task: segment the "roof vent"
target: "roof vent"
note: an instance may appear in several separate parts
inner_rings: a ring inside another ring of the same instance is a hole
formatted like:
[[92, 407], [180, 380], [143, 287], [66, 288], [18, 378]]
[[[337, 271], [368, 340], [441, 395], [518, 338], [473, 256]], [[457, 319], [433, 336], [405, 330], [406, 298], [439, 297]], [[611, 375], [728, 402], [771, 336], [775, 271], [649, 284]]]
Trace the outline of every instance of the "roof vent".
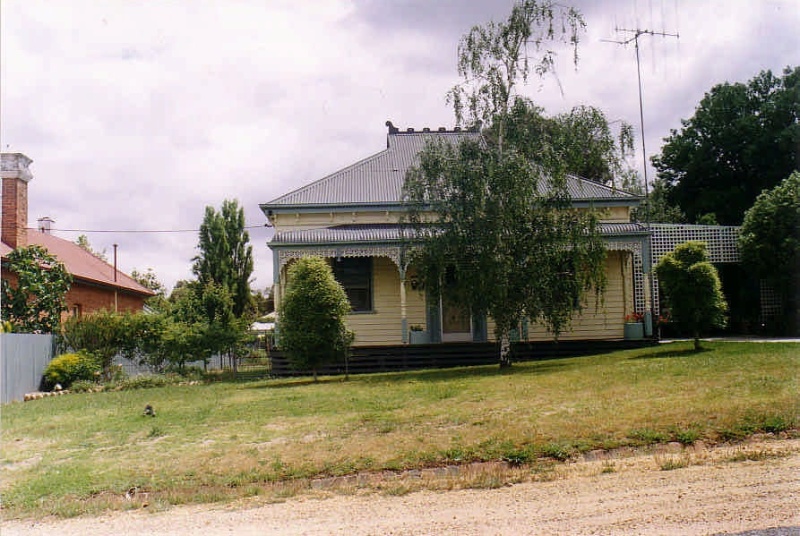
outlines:
[[461, 127], [457, 126], [455, 127], [454, 127], [453, 131], [456, 132], [461, 132]]
[[55, 222], [48, 215], [37, 220], [39, 232], [46, 234], [51, 234], [52, 226]]
[[440, 132], [445, 132], [447, 131], [446, 127], [439, 127], [438, 130]]
[[424, 127], [423, 130], [423, 132], [430, 132], [430, 128], [426, 127]]
[[414, 128], [407, 128], [407, 131], [406, 132], [410, 133], [414, 133]]

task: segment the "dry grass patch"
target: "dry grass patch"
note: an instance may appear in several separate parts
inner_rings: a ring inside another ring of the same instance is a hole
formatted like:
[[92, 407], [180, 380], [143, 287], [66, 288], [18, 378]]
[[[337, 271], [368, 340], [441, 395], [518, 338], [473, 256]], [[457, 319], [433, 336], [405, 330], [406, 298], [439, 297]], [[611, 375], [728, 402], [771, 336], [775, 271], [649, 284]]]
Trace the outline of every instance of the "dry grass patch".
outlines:
[[[446, 486], [492, 487], [521, 478], [552, 479], [565, 467], [551, 462], [578, 459], [585, 452], [677, 442], [688, 446], [698, 441], [739, 440], [758, 433], [792, 436], [800, 410], [800, 353], [795, 345], [719, 343], [699, 355], [684, 351], [690, 344], [665, 346], [586, 357], [515, 364], [510, 372], [486, 367], [357, 376], [344, 383], [340, 378], [325, 378], [317, 384], [301, 379], [163, 387], [146, 390], [73, 395], [3, 406], [2, 492], [5, 515], [76, 515], [86, 511], [131, 507], [124, 494], [133, 487], [148, 492], [150, 506], [227, 500], [251, 496], [279, 498], [309, 489], [314, 479], [440, 468], [451, 465], [470, 467], [473, 462], [509, 462], [502, 467], [480, 466], [473, 475], [463, 474]], [[420, 481], [391, 482], [394, 494], [412, 492]], [[153, 420], [141, 416], [143, 405], [152, 403], [159, 416]], [[614, 459], [614, 470], [625, 469]]]

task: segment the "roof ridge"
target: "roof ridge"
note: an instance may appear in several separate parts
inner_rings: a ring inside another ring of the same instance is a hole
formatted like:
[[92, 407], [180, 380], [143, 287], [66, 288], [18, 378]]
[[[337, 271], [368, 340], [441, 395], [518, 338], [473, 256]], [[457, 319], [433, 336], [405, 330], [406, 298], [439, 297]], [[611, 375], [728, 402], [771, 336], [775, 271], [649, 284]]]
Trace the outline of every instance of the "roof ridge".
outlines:
[[609, 186], [603, 183], [598, 182], [572, 173], [567, 173], [567, 177], [571, 178], [576, 179], [582, 183], [586, 183], [594, 187], [598, 187], [607, 191], [614, 193], [620, 193], [628, 196], [635, 197], [639, 197], [639, 196], [628, 191], [622, 189]]
[[[95, 282], [136, 292], [154, 295], [155, 293], [121, 270], [117, 269], [117, 281], [113, 281], [114, 266], [84, 249], [73, 241], [29, 228], [28, 235], [28, 245], [41, 245], [62, 262], [74, 278]], [[62, 248], [70, 248], [75, 254], [79, 254], [84, 258], [80, 261], [86, 267], [96, 272], [100, 279], [86, 271], [83, 274], [81, 269], [75, 270], [76, 266], [72, 266], [70, 260], [59, 258], [58, 251], [50, 251], [45, 242], [53, 241], [57, 244], [61, 243]], [[105, 271], [111, 271], [111, 276], [105, 273]]]
[[410, 127], [403, 131], [393, 125], [394, 124], [388, 119], [385, 124], [388, 128], [388, 134], [391, 135], [416, 134], [427, 133], [475, 133], [479, 132], [482, 124], [479, 120], [473, 125], [469, 127], [454, 126], [452, 130], [449, 130], [445, 127], [439, 127], [435, 130], [428, 127], [424, 127], [418, 130], [413, 127]]

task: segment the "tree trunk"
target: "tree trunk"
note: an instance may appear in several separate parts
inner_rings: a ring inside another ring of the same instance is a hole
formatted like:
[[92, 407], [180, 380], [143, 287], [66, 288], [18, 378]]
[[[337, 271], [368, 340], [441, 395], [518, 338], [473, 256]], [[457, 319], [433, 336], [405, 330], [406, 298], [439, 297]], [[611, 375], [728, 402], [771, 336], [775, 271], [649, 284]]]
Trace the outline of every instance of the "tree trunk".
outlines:
[[700, 339], [699, 334], [698, 332], [695, 332], [694, 337], [694, 351], [700, 351], [701, 349]]
[[500, 339], [500, 349], [499, 364], [501, 369], [511, 367], [512, 363], [511, 358], [511, 352], [510, 339], [508, 333], [502, 333]]
[[317, 371], [317, 370], [315, 367], [313, 370], [313, 380], [314, 382], [318, 382]]

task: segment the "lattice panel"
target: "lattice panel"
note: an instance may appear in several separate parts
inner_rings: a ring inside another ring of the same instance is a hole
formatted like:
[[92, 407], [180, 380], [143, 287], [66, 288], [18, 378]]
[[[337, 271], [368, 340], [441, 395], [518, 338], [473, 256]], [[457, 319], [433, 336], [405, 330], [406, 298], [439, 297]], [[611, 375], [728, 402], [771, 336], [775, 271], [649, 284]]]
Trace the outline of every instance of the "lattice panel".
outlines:
[[673, 251], [676, 246], [688, 241], [701, 241], [706, 242], [710, 261], [714, 263], [740, 263], [740, 256], [738, 247], [739, 227], [731, 226], [720, 226], [677, 224], [650, 224], [652, 234], [651, 245], [653, 265], [654, 267], [664, 254]]
[[[676, 246], [688, 241], [702, 241], [706, 243], [710, 262], [715, 263], [740, 263], [740, 257], [738, 242], [740, 227], [732, 226], [722, 226], [679, 224], [651, 224], [651, 242], [652, 266], [655, 267], [661, 258], [666, 254], [674, 250]], [[656, 312], [660, 310], [657, 278], [653, 271], [653, 307]]]
[[782, 313], [782, 305], [780, 296], [768, 283], [761, 279], [760, 284], [760, 299], [761, 303], [760, 322], [763, 324], [771, 321]]

